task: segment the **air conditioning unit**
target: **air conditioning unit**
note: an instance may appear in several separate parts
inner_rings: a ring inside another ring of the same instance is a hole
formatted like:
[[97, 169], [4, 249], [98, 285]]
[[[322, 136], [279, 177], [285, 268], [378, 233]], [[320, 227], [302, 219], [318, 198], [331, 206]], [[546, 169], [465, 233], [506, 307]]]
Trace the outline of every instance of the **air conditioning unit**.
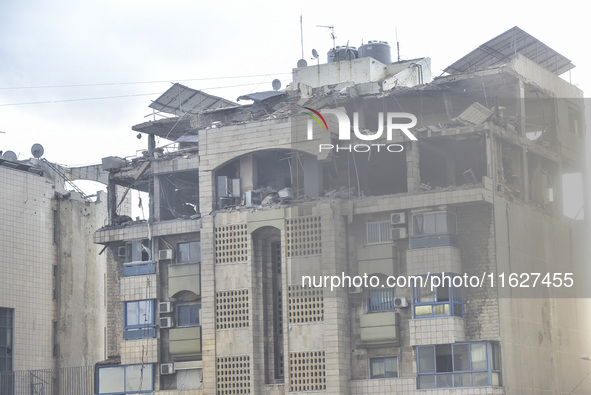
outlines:
[[394, 240], [404, 239], [407, 238], [407, 234], [406, 229], [405, 227], [397, 227], [395, 228], [391, 228], [391, 239]]
[[168, 260], [172, 260], [173, 258], [173, 250], [171, 249], [167, 249], [163, 250], [159, 250], [159, 261]]
[[160, 365], [160, 374], [163, 375], [170, 375], [175, 373], [174, 364], [172, 363], [164, 363]]
[[394, 225], [401, 225], [406, 224], [406, 216], [404, 212], [398, 212], [394, 213], [391, 213], [391, 224]]
[[119, 246], [118, 249], [118, 256], [119, 258], [123, 258], [127, 257], [127, 246]]
[[170, 317], [162, 317], [159, 319], [160, 325], [159, 323], [160, 328], [170, 328], [173, 326], [172, 323], [172, 318]]
[[159, 305], [159, 310], [160, 314], [167, 313], [171, 313], [172, 311], [172, 307], [171, 302], [160, 302]]
[[408, 302], [406, 297], [395, 297], [394, 300], [394, 306], [398, 308], [408, 307]]
[[362, 293], [363, 289], [360, 287], [350, 287], [348, 290], [349, 294], [358, 294]]

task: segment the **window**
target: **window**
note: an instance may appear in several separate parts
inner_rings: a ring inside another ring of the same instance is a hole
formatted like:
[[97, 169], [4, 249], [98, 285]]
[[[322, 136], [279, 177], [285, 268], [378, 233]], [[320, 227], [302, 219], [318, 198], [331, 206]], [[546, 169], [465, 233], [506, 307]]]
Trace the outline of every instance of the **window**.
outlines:
[[390, 357], [372, 358], [370, 360], [370, 376], [372, 379], [389, 378], [398, 378], [398, 356], [394, 356]]
[[177, 322], [179, 327], [194, 326], [200, 325], [201, 319], [200, 321], [201, 305], [199, 304], [194, 304], [190, 305], [181, 305], [177, 307], [178, 316]]
[[155, 337], [154, 312], [154, 305], [153, 300], [141, 300], [137, 301], [125, 302], [124, 307], [124, 339], [128, 340], [150, 338]]
[[471, 342], [417, 347], [417, 365], [418, 371], [417, 388], [421, 389], [428, 388], [438, 388], [484, 386], [501, 386], [500, 345], [495, 342]]
[[394, 311], [394, 290], [390, 288], [383, 288], [379, 289], [369, 289], [368, 306], [368, 312]]
[[13, 367], [12, 368], [13, 342], [12, 338], [13, 332], [14, 309], [4, 308], [0, 308], [0, 372], [12, 371]]
[[179, 243], [177, 246], [177, 263], [201, 263], [201, 255], [200, 242], [187, 242], [185, 243]]
[[410, 239], [410, 248], [416, 248], [429, 247], [451, 245], [456, 246], [457, 237], [456, 214], [445, 211], [436, 211], [417, 214], [413, 214], [413, 232]]
[[366, 223], [366, 244], [387, 243], [392, 241], [391, 239], [390, 228], [391, 226], [389, 221], [385, 222], [370, 222]]
[[[420, 283], [417, 281], [416, 285], [420, 285], [413, 288], [413, 312], [414, 318], [427, 318], [449, 316], [463, 316], [462, 289], [453, 285], [453, 280], [459, 276], [455, 274], [446, 274], [442, 277], [436, 276], [423, 277], [424, 281]], [[432, 288], [432, 284], [431, 277], [439, 277], [439, 282], [440, 286]]]
[[144, 364], [142, 365], [131, 365], [100, 367], [97, 370], [98, 381], [97, 386], [99, 395], [124, 394], [130, 394], [153, 392], [153, 364]]
[[156, 262], [152, 260], [152, 255], [150, 243], [148, 239], [137, 240], [127, 243], [119, 248], [118, 253], [119, 257], [124, 257], [122, 276], [129, 276], [155, 273], [156, 266]]

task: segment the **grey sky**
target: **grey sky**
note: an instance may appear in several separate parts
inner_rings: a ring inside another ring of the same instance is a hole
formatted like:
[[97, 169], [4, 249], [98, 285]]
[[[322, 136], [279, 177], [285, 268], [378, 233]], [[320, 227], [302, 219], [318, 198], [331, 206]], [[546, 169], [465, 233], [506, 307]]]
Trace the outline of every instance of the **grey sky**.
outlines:
[[[179, 1], [162, 2], [137, 0], [91, 2], [76, 0], [44, 1], [17, 1], [1, 0], [0, 5], [0, 129], [0, 150], [14, 150], [22, 160], [29, 157], [32, 143], [43, 143], [47, 160], [68, 165], [98, 163], [103, 156], [128, 156], [146, 147], [145, 139], [137, 140], [130, 126], [146, 121], [150, 102], [176, 82], [233, 100], [243, 93], [271, 89], [271, 79], [278, 78], [288, 82], [291, 70], [301, 56], [299, 16], [304, 15], [304, 56], [311, 62], [311, 48], [317, 48], [323, 62], [332, 43], [329, 30], [315, 25], [334, 25], [338, 45], [360, 46], [362, 40], [383, 40], [395, 45], [397, 27], [402, 59], [431, 56], [433, 75], [439, 75], [443, 68], [486, 41], [516, 25], [567, 57], [577, 66], [569, 77], [584, 90], [591, 91], [591, 79], [588, 72], [591, 55], [583, 45], [589, 29], [583, 2], [563, 1], [542, 1], [533, 6], [513, 1], [473, 2], [410, 1], [406, 2], [329, 2], [227, 1], [223, 2]], [[223, 78], [250, 75], [258, 76], [247, 78]], [[14, 104], [50, 101], [43, 104]]]

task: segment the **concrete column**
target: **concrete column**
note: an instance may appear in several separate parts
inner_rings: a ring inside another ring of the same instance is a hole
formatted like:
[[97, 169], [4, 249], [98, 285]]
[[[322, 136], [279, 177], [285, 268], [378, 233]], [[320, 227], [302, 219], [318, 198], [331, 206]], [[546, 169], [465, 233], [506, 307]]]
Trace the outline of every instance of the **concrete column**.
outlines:
[[417, 192], [419, 188], [421, 180], [420, 178], [419, 161], [419, 143], [414, 141], [409, 144], [405, 150], [406, 155], [407, 175], [407, 192], [411, 193], [413, 192]]

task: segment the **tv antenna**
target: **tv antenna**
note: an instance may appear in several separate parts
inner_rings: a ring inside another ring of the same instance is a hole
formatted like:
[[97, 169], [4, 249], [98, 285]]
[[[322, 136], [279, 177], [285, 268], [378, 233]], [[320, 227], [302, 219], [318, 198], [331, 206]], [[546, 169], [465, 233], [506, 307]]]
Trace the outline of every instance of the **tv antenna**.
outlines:
[[395, 27], [396, 40], [397, 50], [397, 59], [399, 63], [400, 61], [400, 50], [398, 38], [397, 31], [397, 27]]
[[304, 49], [303, 32], [303, 26], [302, 13], [300, 16], [300, 22], [301, 38], [301, 42], [302, 60], [304, 57]]
[[336, 37], [334, 34], [334, 26], [332, 25], [328, 26], [324, 25], [317, 25], [317, 27], [321, 27], [330, 29], [331, 31], [331, 36], [333, 43], [333, 51], [336, 47], [335, 41]]

